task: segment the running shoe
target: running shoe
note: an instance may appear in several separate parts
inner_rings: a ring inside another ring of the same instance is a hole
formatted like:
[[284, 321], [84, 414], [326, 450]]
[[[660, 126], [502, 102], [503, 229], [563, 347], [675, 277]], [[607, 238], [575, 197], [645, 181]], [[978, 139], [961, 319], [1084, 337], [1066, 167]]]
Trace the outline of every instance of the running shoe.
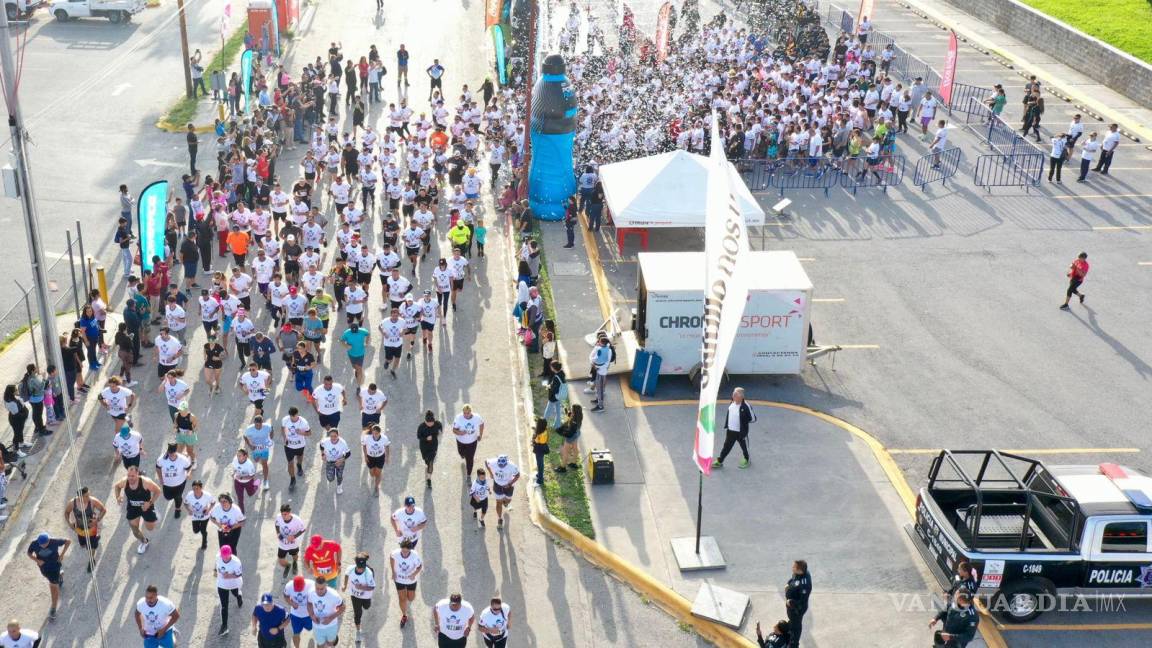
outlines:
[[343, 493], [343, 489], [341, 485], [338, 485], [336, 489], [336, 494], [338, 495], [342, 495]]
[[408, 617], [406, 614], [401, 616], [400, 623], [400, 627], [403, 628], [405, 627], [408, 621]]
[[137, 553], [142, 555], [146, 552], [149, 544], [150, 543], [147, 540], [139, 542], [137, 549]]
[[262, 489], [267, 492], [270, 488], [270, 484], [266, 480], [263, 484]]
[[218, 632], [218, 636], [227, 636], [230, 632], [228, 627], [225, 625], [221, 625], [221, 626]]
[[304, 476], [304, 472], [302, 466], [302, 464], [298, 464], [297, 467], [297, 475], [298, 477], [302, 477]]

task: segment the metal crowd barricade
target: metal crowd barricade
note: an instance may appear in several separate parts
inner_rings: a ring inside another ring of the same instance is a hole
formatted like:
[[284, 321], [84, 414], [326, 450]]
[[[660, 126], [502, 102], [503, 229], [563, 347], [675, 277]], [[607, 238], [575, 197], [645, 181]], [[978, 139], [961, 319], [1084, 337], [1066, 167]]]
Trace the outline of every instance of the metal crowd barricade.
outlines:
[[780, 163], [776, 160], [760, 159], [740, 159], [734, 163], [740, 175], [751, 192], [764, 192], [771, 189], [773, 176]]
[[993, 95], [993, 90], [981, 87], [957, 82], [953, 86], [952, 96], [948, 106], [949, 114], [960, 112], [970, 115], [974, 113], [978, 115], [990, 114], [990, 108], [983, 102]]
[[792, 158], [779, 162], [772, 175], [771, 184], [779, 190], [779, 195], [783, 196], [786, 189], [821, 189], [826, 198], [831, 188], [837, 184], [840, 173], [828, 158]]
[[925, 191], [928, 184], [935, 182], [940, 182], [945, 186], [947, 179], [955, 176], [958, 171], [961, 157], [961, 148], [953, 147], [937, 153], [929, 153], [917, 160], [914, 170], [913, 183]]
[[839, 20], [839, 27], [842, 33], [852, 34], [854, 33], [855, 23], [854, 17], [848, 11], [842, 11]]
[[1019, 153], [1011, 155], [993, 154], [979, 156], [976, 162], [974, 174], [974, 185], [986, 188], [990, 193], [992, 187], [1021, 187], [1028, 191], [1032, 187], [1039, 186], [1045, 162], [1045, 154], [1036, 152], [1034, 153]]
[[860, 187], [879, 187], [886, 193], [888, 187], [900, 184], [903, 178], [906, 160], [903, 155], [887, 155], [881, 156], [879, 165], [868, 165], [866, 160], [862, 158], [855, 161], [850, 170], [846, 170], [840, 174], [840, 182], [842, 187], [851, 190], [854, 196]]

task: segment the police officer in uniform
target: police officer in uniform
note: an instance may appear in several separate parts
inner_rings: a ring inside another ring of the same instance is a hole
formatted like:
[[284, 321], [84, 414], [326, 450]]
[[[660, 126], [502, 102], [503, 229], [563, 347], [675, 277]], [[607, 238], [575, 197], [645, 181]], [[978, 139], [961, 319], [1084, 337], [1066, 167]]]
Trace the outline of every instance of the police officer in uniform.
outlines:
[[787, 648], [790, 641], [790, 624], [784, 620], [779, 620], [766, 638], [763, 634], [759, 621], [756, 625], [756, 635], [759, 648]]
[[962, 592], [968, 594], [970, 598], [975, 595], [978, 587], [975, 570], [969, 562], [965, 561], [961, 561], [956, 568], [956, 573], [953, 578], [951, 585], [945, 595], [946, 603], [951, 603], [955, 598], [956, 594]]
[[812, 583], [806, 560], [798, 560], [793, 563], [792, 576], [787, 582], [784, 593], [786, 601], [786, 610], [788, 619], [790, 639], [789, 648], [799, 648], [803, 617], [808, 608], [808, 602], [812, 587]]
[[929, 624], [930, 629], [938, 622], [943, 622], [942, 629], [934, 633], [934, 648], [964, 648], [974, 638], [979, 621], [979, 615], [972, 603], [971, 595], [963, 591], [957, 591], [953, 601], [948, 607], [937, 614]]

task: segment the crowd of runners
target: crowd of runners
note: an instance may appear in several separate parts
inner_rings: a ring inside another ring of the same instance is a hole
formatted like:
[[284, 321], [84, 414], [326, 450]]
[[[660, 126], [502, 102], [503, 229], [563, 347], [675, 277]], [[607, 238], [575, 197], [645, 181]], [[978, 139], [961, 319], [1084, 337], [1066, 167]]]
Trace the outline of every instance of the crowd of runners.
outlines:
[[[426, 71], [431, 89], [425, 112], [409, 108], [408, 52], [402, 44], [387, 65], [374, 45], [363, 57], [351, 56], [334, 42], [326, 55], [305, 66], [298, 80], [264, 59], [254, 72], [254, 109], [246, 115], [231, 97], [225, 99], [236, 114], [217, 125], [217, 167], [207, 174], [197, 168], [198, 138], [189, 128], [190, 170], [169, 206], [165, 252], [137, 277], [131, 199], [126, 197], [116, 239], [123, 252], [129, 296], [122, 306], [123, 320], [111, 329], [107, 306], [94, 295], [95, 312], [78, 359], [97, 372], [114, 350], [120, 361], [96, 395], [105, 421], [94, 424], [98, 434], [109, 434], [117, 477], [109, 503], [81, 487], [63, 509], [91, 573], [97, 566], [105, 527], [125, 523], [136, 540], [136, 553], [146, 554], [161, 515], [170, 515], [214, 560], [215, 585], [219, 596], [220, 636], [231, 633], [230, 606], [244, 606], [245, 562], [255, 557], [241, 542], [246, 528], [275, 525], [280, 589], [256, 594], [250, 621], [262, 647], [299, 645], [310, 632], [317, 646], [335, 646], [348, 606], [359, 643], [379, 586], [391, 579], [404, 629], [414, 614], [433, 627], [440, 646], [463, 646], [478, 633], [486, 646], [504, 647], [511, 623], [509, 606], [496, 595], [478, 608], [453, 591], [430, 610], [411, 610], [424, 565], [419, 542], [436, 525], [409, 494], [391, 515], [385, 562], [373, 568], [369, 547], [351, 548], [318, 532], [287, 503], [258, 515], [251, 504], [277, 482], [288, 490], [326, 487], [341, 496], [347, 469], [370, 474], [370, 497], [378, 497], [393, 447], [387, 432], [409, 424], [384, 420], [389, 383], [416, 382], [415, 366], [432, 362], [442, 335], [477, 324], [480, 302], [458, 298], [484, 281], [487, 230], [480, 196], [486, 181], [494, 188], [505, 164], [516, 172], [524, 142], [519, 96], [484, 84], [474, 92], [466, 84], [455, 97], [442, 95], [445, 70], [436, 60]], [[430, 410], [412, 424], [424, 466], [425, 489], [430, 489], [442, 436], [451, 440], [469, 478], [462, 496], [479, 532], [487, 527], [490, 499], [495, 500], [496, 527], [503, 527], [521, 470], [505, 453], [478, 454], [487, 429], [482, 415], [466, 403], [446, 425]], [[232, 397], [245, 402], [247, 422], [229, 465], [233, 488], [211, 493], [200, 476], [199, 441], [219, 433], [206, 413], [196, 411], [186, 374], [198, 368], [212, 400]], [[145, 648], [172, 646], [181, 607], [155, 584], [149, 584], [133, 615]], [[42, 533], [26, 551], [51, 586], [50, 620], [57, 616], [64, 557], [74, 540]], [[143, 399], [164, 399], [171, 424], [140, 420], [136, 414]], [[393, 60], [397, 100], [384, 107], [382, 85]], [[378, 379], [363, 370], [370, 346], [381, 351]], [[160, 435], [170, 439], [158, 459], [147, 458], [145, 450]], [[277, 174], [286, 160], [300, 159], [300, 178]], [[351, 368], [355, 385], [336, 381], [333, 368]], [[380, 313], [367, 304], [374, 288], [382, 295]], [[290, 372], [289, 385], [276, 385], [284, 369]]]

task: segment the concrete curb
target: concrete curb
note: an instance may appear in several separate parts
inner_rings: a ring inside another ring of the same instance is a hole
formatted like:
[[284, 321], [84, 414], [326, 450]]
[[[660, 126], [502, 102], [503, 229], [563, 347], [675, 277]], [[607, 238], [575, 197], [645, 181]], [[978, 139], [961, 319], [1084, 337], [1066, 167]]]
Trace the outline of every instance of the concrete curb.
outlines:
[[1094, 112], [1120, 125], [1123, 134], [1140, 143], [1152, 142], [1152, 129], [1132, 122], [1129, 118], [1115, 112], [1108, 106], [1078, 90], [1070, 89], [1062, 84], [1062, 80], [1047, 72], [1044, 67], [1033, 63], [1017, 55], [1006, 52], [974, 30], [959, 26], [933, 9], [923, 5], [917, 0], [899, 0], [900, 3], [927, 19], [943, 27], [954, 31], [971, 43], [991, 52], [1012, 66], [1025, 69], [1032, 73], [1047, 86], [1049, 91], [1058, 90], [1055, 94], [1078, 105], [1086, 111]]

